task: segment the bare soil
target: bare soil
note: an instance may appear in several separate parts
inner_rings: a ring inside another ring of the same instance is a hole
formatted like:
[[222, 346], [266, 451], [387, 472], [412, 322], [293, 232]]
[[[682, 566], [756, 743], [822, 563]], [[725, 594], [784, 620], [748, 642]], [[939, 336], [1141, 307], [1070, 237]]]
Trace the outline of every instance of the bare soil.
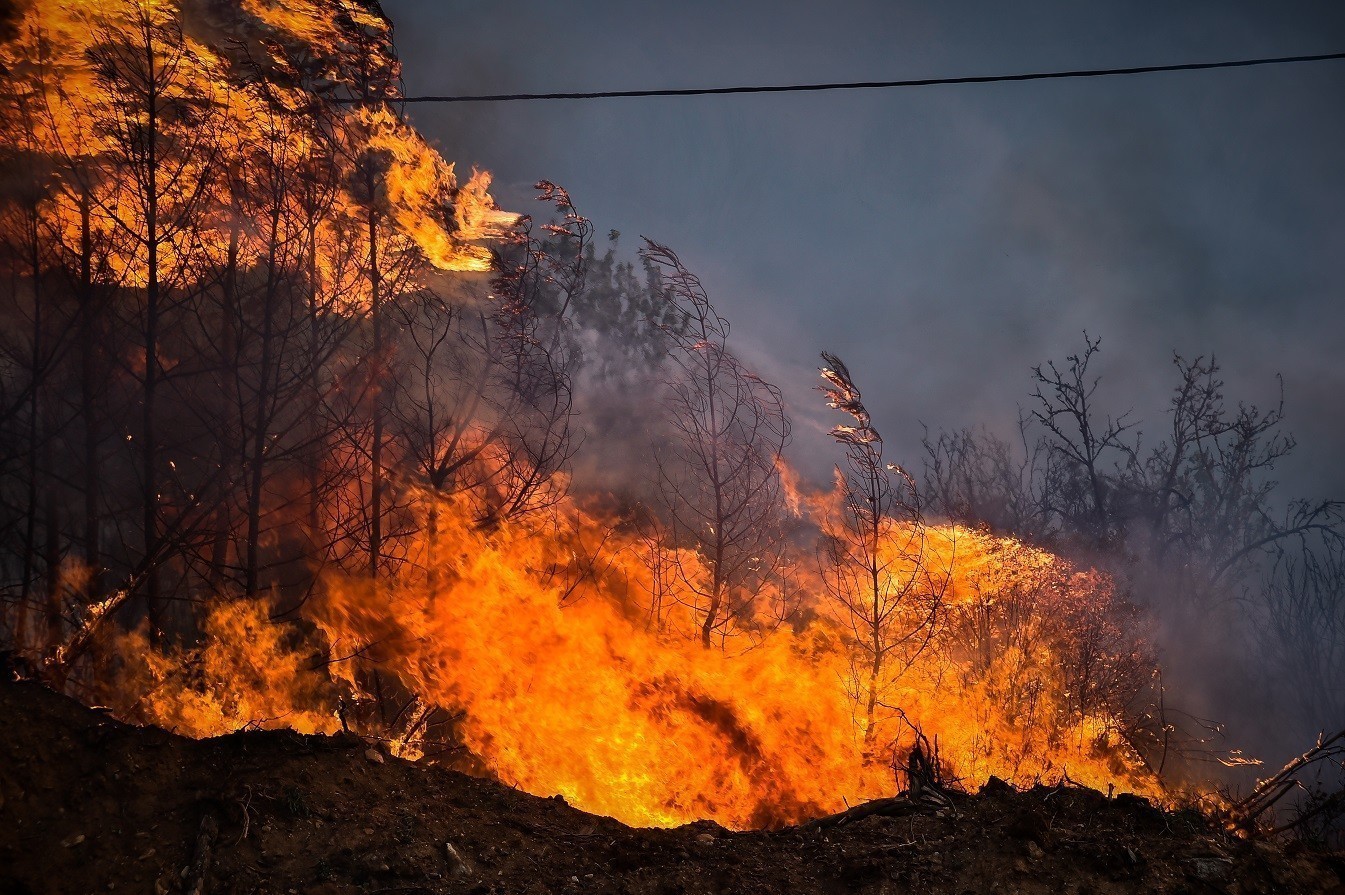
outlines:
[[1073, 786], [1015, 791], [1001, 784], [955, 800], [951, 809], [924, 809], [821, 827], [733, 833], [707, 822], [669, 830], [636, 829], [485, 780], [384, 756], [357, 739], [256, 731], [196, 742], [158, 729], [127, 726], [33, 684], [0, 684], [0, 894], [54, 893], [282, 893], [420, 895], [431, 893], [630, 893], [636, 895], [699, 893], [1076, 893], [1345, 893], [1345, 857], [1231, 838], [1193, 812], [1165, 813], [1135, 798], [1111, 798]]

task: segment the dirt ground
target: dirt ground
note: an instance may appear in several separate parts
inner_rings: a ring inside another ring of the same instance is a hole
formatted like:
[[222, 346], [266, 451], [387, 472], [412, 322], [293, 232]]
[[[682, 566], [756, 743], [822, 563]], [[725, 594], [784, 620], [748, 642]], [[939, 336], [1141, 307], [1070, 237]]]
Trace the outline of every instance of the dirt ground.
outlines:
[[0, 683], [0, 893], [282, 893], [420, 895], [427, 893], [630, 893], [634, 895], [709, 893], [1075, 893], [1345, 893], [1345, 856], [1315, 854], [1225, 837], [1193, 812], [1164, 813], [1136, 799], [1114, 798], [1078, 788], [1039, 788], [1021, 793], [1002, 785], [955, 801], [951, 809], [864, 818], [844, 825], [735, 833], [706, 822], [671, 830], [636, 829], [488, 781], [382, 756], [353, 738], [302, 736], [286, 732], [248, 732], [206, 741], [191, 741], [157, 729], [128, 727], [35, 685]]

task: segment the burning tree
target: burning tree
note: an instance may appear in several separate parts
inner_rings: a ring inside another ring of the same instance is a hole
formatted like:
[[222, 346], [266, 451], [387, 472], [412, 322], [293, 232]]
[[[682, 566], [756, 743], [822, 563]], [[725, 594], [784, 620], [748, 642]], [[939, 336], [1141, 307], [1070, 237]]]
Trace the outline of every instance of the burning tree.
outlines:
[[584, 291], [593, 229], [591, 223], [578, 213], [565, 189], [541, 180], [537, 200], [553, 204], [561, 219], [542, 228], [550, 239], [537, 239], [531, 219], [523, 218], [508, 241], [519, 257], [512, 265], [501, 252], [494, 258], [499, 275], [493, 283], [499, 303], [494, 316], [507, 402], [496, 410], [502, 425], [501, 476], [484, 522], [493, 524], [551, 507], [565, 493], [558, 480], [574, 452], [572, 367], [574, 348], [566, 337], [575, 297]]
[[[205, 425], [217, 428], [218, 444], [207, 455], [219, 464], [222, 487], [209, 528], [205, 578], [216, 590], [235, 578], [245, 596], [254, 596], [272, 584], [279, 569], [289, 566], [289, 577], [304, 577], [282, 546], [301, 538], [283, 480], [293, 474], [308, 474], [312, 442], [321, 439], [323, 393], [315, 384], [350, 333], [349, 318], [331, 313], [332, 295], [324, 295], [317, 281], [318, 220], [330, 213], [336, 197], [332, 144], [322, 110], [293, 104], [293, 98], [266, 91], [234, 100], [228, 131], [228, 180], [217, 199], [216, 249], [199, 268], [199, 279], [206, 287], [194, 307], [201, 323], [192, 332], [203, 339], [198, 355], [211, 358], [217, 391], [202, 409]], [[241, 496], [233, 495], [232, 482], [240, 483]], [[259, 130], [265, 140], [250, 139]]]
[[12, 601], [23, 650], [35, 648], [28, 619], [42, 601], [47, 657], [65, 666], [84, 654], [94, 629], [123, 606], [148, 616], [151, 632], [188, 633], [195, 619], [174, 609], [227, 592], [303, 597], [323, 564], [360, 552], [370, 567], [371, 532], [389, 512], [382, 462], [372, 463], [371, 419], [394, 373], [377, 344], [386, 307], [437, 269], [488, 271], [491, 254], [481, 245], [515, 219], [493, 209], [484, 177], [459, 185], [452, 169], [414, 130], [382, 109], [349, 108], [332, 100], [393, 97], [398, 75], [389, 22], [370, 5], [349, 1], [302, 8], [221, 4], [187, 17], [176, 3], [60, 4], [30, 3], [0, 49], [8, 77], [1, 95], [7, 176], [31, 161], [30, 200], [10, 189], [4, 196], [5, 271], [16, 288], [6, 295], [6, 323], [22, 321], [25, 340], [5, 345], [4, 438], [25, 462], [5, 464], [3, 490], [19, 511], [5, 514], [5, 555], [20, 560]]
[[[21, 466], [13, 493], [4, 493], [4, 500], [15, 508], [3, 525], [4, 534], [21, 538], [19, 603], [25, 608], [32, 603], [39, 565], [52, 571], [60, 559], [53, 548], [59, 543], [56, 498], [59, 487], [52, 461], [53, 431], [52, 366], [63, 349], [61, 313], [46, 276], [51, 248], [46, 226], [59, 184], [53, 161], [43, 154], [40, 139], [40, 90], [16, 77], [4, 90], [0, 133], [3, 137], [2, 162], [6, 175], [1, 182], [0, 252], [13, 277], [11, 308], [6, 308], [4, 334], [0, 339], [0, 362], [4, 375], [0, 391], [0, 431], [6, 437], [0, 467]], [[54, 647], [62, 635], [58, 576], [48, 573], [42, 603], [47, 647]], [[28, 640], [28, 619], [25, 613], [17, 619], [16, 639]], [[46, 550], [39, 544], [40, 526], [45, 521]], [[26, 278], [27, 289], [20, 289], [18, 277]]]
[[546, 226], [555, 239], [545, 244], [533, 235], [531, 220], [523, 219], [496, 256], [492, 295], [481, 301], [447, 300], [438, 290], [426, 289], [398, 307], [400, 372], [390, 407], [396, 442], [410, 474], [409, 482], [428, 488], [426, 569], [432, 578], [437, 575], [434, 549], [440, 533], [440, 506], [443, 501], [467, 500], [476, 524], [486, 529], [541, 511], [565, 495], [558, 476], [573, 453], [572, 390], [569, 373], [570, 345], [563, 339], [570, 300], [583, 287], [591, 225], [575, 211], [567, 193], [551, 184], [539, 184], [541, 200], [556, 204], [564, 222]]
[[109, 169], [120, 180], [116, 204], [103, 206], [118, 228], [129, 236], [131, 279], [144, 287], [137, 323], [144, 358], [139, 377], [140, 426], [135, 441], [139, 445], [144, 592], [151, 634], [157, 638], [163, 629], [162, 572], [170, 545], [166, 528], [181, 521], [164, 518], [172, 479], [163, 452], [161, 393], [169, 374], [164, 363], [165, 336], [172, 312], [182, 301], [196, 227], [212, 181], [218, 106], [211, 92], [217, 76], [204, 68], [209, 64], [188, 45], [175, 12], [142, 5], [123, 10], [130, 21], [101, 23], [91, 52], [98, 99], [87, 109], [109, 151]]
[[672, 345], [669, 371], [665, 382], [666, 408], [672, 436], [666, 444], [656, 445], [654, 458], [673, 543], [694, 545], [704, 562], [704, 574], [679, 561], [678, 575], [696, 597], [701, 645], [709, 649], [715, 636], [725, 637], [730, 625], [749, 610], [755, 585], [770, 575], [779, 561], [782, 544], [783, 489], [778, 469], [782, 452], [789, 439], [790, 428], [779, 390], [747, 369], [727, 348], [728, 322], [715, 311], [699, 279], [684, 267], [673, 251], [647, 239], [643, 256], [661, 267], [678, 326], [668, 330]]
[[829, 406], [849, 415], [855, 423], [835, 426], [830, 435], [846, 449], [846, 469], [837, 468], [838, 508], [823, 521], [823, 579], [827, 592], [841, 608], [841, 618], [855, 652], [848, 687], [859, 710], [866, 762], [873, 759], [879, 722], [899, 714], [901, 709], [886, 702], [896, 683], [933, 638], [951, 570], [937, 567], [927, 551], [929, 531], [923, 523], [914, 479], [900, 466], [883, 463], [883, 440], [873, 425], [860, 393], [844, 363], [837, 356], [823, 352], [822, 390]]

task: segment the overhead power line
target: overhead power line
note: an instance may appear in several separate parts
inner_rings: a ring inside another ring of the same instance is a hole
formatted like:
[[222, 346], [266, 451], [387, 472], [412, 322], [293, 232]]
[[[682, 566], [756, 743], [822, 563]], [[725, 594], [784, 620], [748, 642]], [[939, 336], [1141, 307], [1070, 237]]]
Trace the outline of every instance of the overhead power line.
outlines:
[[1345, 59], [1345, 52], [1289, 56], [1119, 68], [896, 80], [843, 82], [803, 84], [599, 91], [581, 92], [517, 93], [477, 95], [425, 95], [404, 97], [395, 101], [407, 103], [457, 103], [659, 97], [811, 92], [897, 88], [1086, 78], [1304, 63]]

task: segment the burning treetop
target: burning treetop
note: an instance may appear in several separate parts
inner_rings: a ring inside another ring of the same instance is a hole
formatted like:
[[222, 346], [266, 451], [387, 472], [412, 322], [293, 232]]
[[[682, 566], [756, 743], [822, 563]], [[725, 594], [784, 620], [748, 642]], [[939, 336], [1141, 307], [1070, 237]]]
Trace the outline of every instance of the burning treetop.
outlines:
[[[392, 217], [398, 227], [385, 254], [402, 250], [402, 240], [442, 271], [485, 271], [491, 258], [479, 241], [502, 237], [518, 216], [496, 211], [487, 191], [490, 175], [474, 172], [467, 185], [459, 186], [454, 168], [382, 101], [395, 102], [400, 90], [400, 68], [391, 45], [392, 27], [375, 3], [159, 2], [38, 0], [27, 8], [12, 39], [0, 48], [0, 61], [13, 76], [5, 107], [11, 147], [32, 173], [42, 172], [41, 189], [63, 208], [61, 226], [73, 235], [80, 224], [77, 204], [92, 205], [91, 226], [114, 244], [107, 258], [118, 276], [143, 285], [149, 275], [142, 232], [151, 213], [160, 220], [158, 263], [166, 277], [188, 261], [181, 233], [185, 217], [209, 214], [216, 226], [194, 236], [208, 240], [203, 248], [220, 258], [228, 251], [233, 229], [252, 230], [256, 222], [248, 199], [266, 202], [267, 170], [282, 167], [308, 179], [307, 189], [288, 194], [277, 211], [295, 228], [307, 217], [321, 218], [317, 263], [334, 277], [343, 225], [376, 214]], [[128, 181], [126, 168], [145, 168], [151, 176]], [[241, 252], [257, 253], [263, 250], [244, 238]]]

